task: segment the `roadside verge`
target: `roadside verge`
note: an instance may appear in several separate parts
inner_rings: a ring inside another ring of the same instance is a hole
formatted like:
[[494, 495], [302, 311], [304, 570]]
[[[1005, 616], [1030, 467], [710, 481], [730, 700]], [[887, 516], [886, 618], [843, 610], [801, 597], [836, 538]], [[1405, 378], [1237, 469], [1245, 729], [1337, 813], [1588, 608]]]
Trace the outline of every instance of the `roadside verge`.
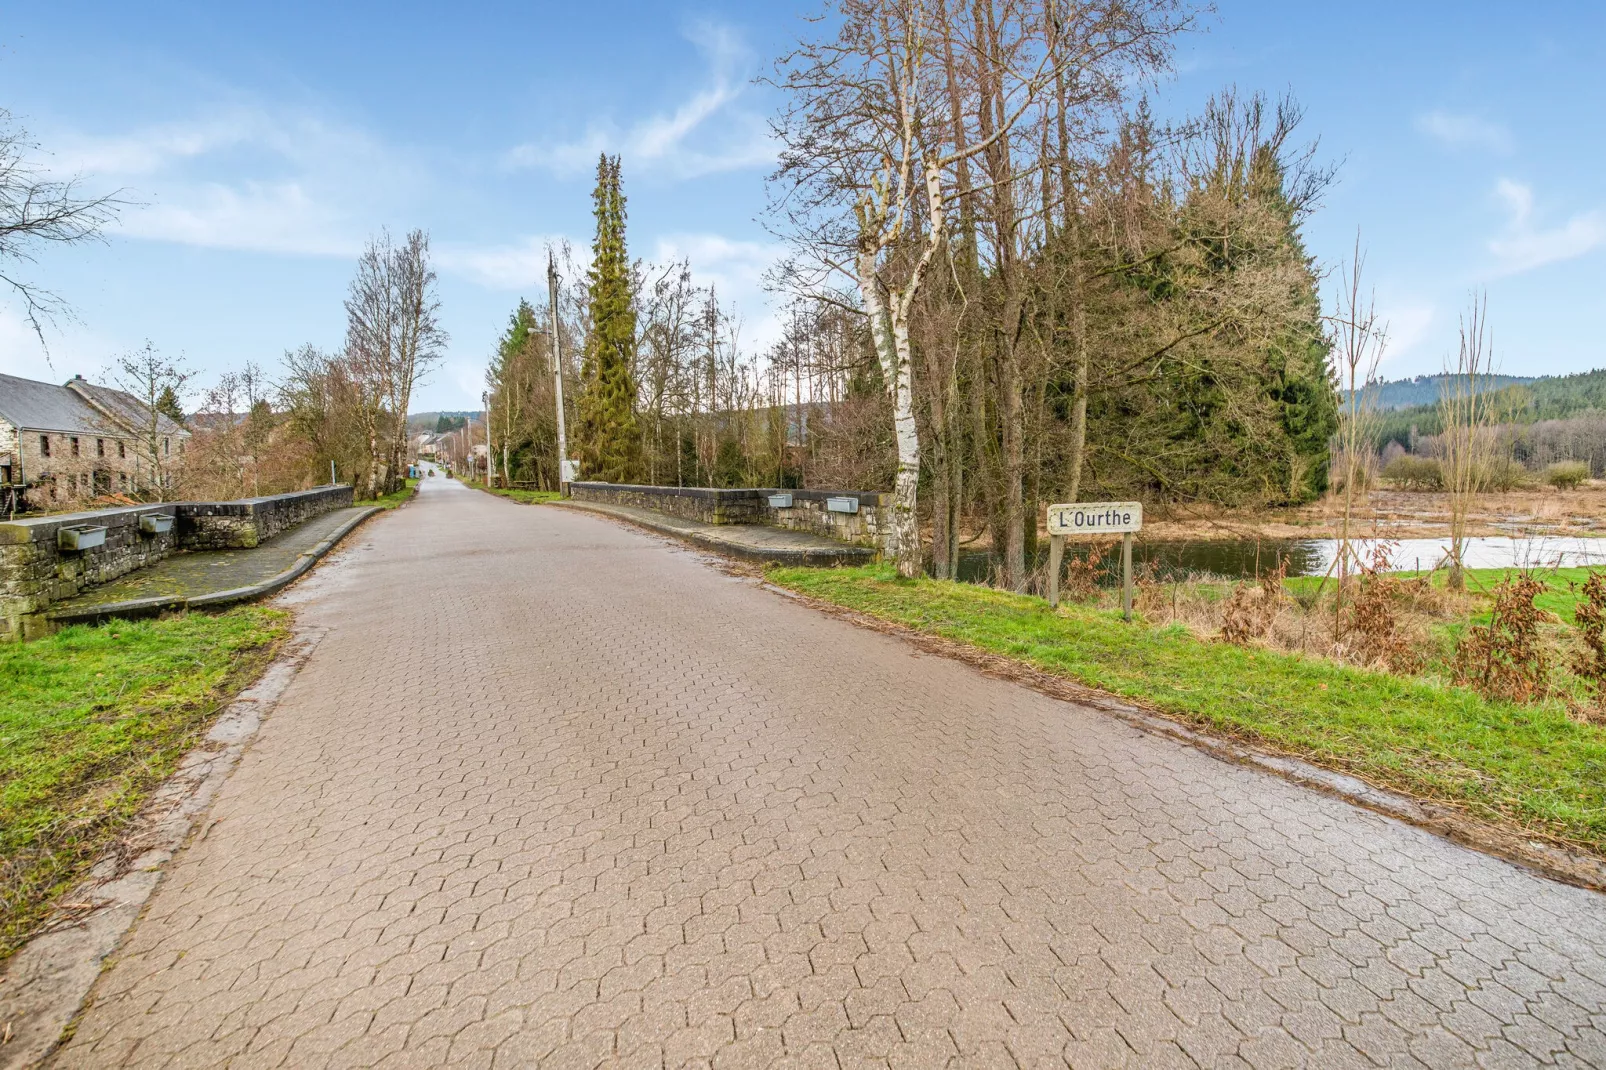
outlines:
[[1330, 662], [1201, 641], [1177, 630], [1125, 625], [1112, 615], [1072, 608], [1055, 612], [1039, 599], [937, 580], [899, 581], [886, 569], [771, 570], [767, 586], [790, 598], [1061, 699], [1111, 713], [1143, 729], [1172, 736], [1229, 761], [1249, 764], [1576, 885], [1606, 890], [1598, 816], [1600, 729], [1573, 724], [1563, 713], [1491, 704], [1470, 693], [1376, 674]]

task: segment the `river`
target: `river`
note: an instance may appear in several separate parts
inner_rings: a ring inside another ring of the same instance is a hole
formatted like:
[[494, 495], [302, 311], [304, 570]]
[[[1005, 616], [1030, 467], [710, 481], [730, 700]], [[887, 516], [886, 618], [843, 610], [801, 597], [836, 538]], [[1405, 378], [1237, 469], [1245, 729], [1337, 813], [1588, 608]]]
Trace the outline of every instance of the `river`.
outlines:
[[[1241, 578], [1252, 577], [1285, 561], [1288, 576], [1321, 575], [1330, 569], [1339, 543], [1334, 539], [1224, 539], [1181, 541], [1139, 541], [1134, 544], [1134, 566], [1152, 565], [1157, 578], [1172, 579], [1201, 575]], [[1574, 566], [1606, 563], [1606, 537], [1544, 536], [1521, 537], [1491, 536], [1468, 539], [1465, 558], [1469, 568]], [[1390, 559], [1395, 570], [1433, 569], [1445, 559], [1448, 539], [1417, 539], [1390, 540]], [[971, 582], [986, 582], [993, 567], [989, 553], [961, 554], [960, 579]], [[1105, 550], [1105, 566], [1113, 570], [1119, 563], [1118, 547]], [[1370, 560], [1374, 546], [1373, 540], [1356, 540], [1363, 559]], [[1072, 546], [1068, 552], [1084, 556], [1086, 549]], [[1044, 539], [1040, 556], [1046, 561], [1047, 543]]]

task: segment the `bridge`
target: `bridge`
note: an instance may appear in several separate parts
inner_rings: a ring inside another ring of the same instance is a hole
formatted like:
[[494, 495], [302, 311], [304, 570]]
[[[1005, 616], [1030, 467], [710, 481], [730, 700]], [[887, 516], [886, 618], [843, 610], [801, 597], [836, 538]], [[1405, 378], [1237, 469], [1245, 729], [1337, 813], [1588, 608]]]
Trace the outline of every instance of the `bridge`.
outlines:
[[512, 503], [431, 477], [413, 503], [368, 525], [286, 597], [312, 650], [98, 983], [55, 1067], [264, 1066], [1445, 1066], [1606, 1064], [1606, 913], [1597, 894], [1564, 886], [1400, 823], [822, 614], [709, 562], [696, 550], [593, 513]]

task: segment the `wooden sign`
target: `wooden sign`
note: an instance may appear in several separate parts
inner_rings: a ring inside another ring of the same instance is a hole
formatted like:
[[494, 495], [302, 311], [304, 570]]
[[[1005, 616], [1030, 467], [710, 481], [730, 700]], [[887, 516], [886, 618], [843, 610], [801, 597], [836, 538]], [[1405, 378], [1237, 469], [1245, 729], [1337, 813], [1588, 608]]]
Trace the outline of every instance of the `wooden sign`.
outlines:
[[1048, 505], [1047, 510], [1047, 529], [1050, 536], [1092, 536], [1138, 532], [1142, 527], [1142, 502], [1100, 502]]
[[1056, 608], [1059, 602], [1059, 583], [1066, 538], [1086, 538], [1118, 534], [1122, 536], [1123, 614], [1125, 620], [1131, 621], [1133, 592], [1132, 569], [1132, 534], [1142, 529], [1142, 505], [1139, 501], [1057, 504], [1047, 507], [1046, 525], [1050, 538], [1049, 603]]

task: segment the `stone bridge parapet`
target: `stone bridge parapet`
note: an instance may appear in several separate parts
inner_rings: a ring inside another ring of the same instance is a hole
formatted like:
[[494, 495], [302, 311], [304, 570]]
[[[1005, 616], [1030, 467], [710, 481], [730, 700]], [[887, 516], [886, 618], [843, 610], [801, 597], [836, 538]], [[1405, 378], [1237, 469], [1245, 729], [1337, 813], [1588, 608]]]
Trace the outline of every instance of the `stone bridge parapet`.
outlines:
[[[24, 518], [0, 522], [0, 642], [20, 639], [48, 629], [43, 614], [51, 604], [160, 561], [180, 550], [249, 549], [311, 518], [352, 505], [353, 489], [347, 484], [229, 502], [172, 502]], [[63, 547], [62, 531], [88, 528], [94, 544], [75, 550]], [[146, 518], [167, 518], [167, 522], [141, 522]]]
[[[757, 488], [722, 488], [672, 487], [594, 482], [569, 483], [570, 495], [578, 501], [638, 507], [709, 524], [758, 524], [806, 532], [873, 549], [885, 557], [893, 557], [892, 495], [875, 492]], [[772, 499], [785, 498], [790, 504], [771, 504]]]

